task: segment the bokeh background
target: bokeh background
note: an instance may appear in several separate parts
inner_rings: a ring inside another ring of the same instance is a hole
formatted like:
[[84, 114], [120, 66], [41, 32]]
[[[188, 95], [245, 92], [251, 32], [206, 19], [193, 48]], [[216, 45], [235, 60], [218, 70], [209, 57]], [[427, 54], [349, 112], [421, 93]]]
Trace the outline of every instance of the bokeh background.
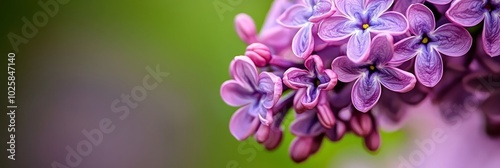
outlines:
[[[104, 167], [128, 168], [147, 167], [226, 167], [231, 164], [240, 167], [385, 167], [388, 162], [395, 160], [409, 142], [408, 130], [382, 133], [383, 145], [377, 153], [370, 153], [363, 147], [361, 139], [349, 134], [339, 143], [326, 142], [318, 153], [302, 164], [296, 164], [289, 157], [288, 148], [293, 137], [288, 130], [283, 142], [277, 150], [269, 152], [252, 139], [240, 142], [231, 136], [228, 129], [229, 118], [236, 109], [225, 104], [219, 96], [220, 85], [229, 78], [228, 66], [234, 56], [243, 54], [246, 46], [239, 39], [234, 31], [233, 20], [235, 15], [243, 12], [251, 15], [260, 28], [271, 4], [272, 0], [199, 0], [194, 1], [160, 0], [128, 1], [73, 0], [67, 4], [59, 6], [59, 12], [44, 26], [38, 28], [38, 33], [25, 44], [21, 44], [16, 54], [17, 98], [19, 108], [16, 117], [17, 144], [16, 161], [6, 160], [5, 145], [2, 141], [2, 167], [50, 167], [54, 161], [64, 163], [67, 152], [66, 146], [74, 147], [86, 137], [80, 131], [98, 128], [100, 119], [110, 118], [116, 128], [112, 133], [104, 135], [103, 143], [94, 147], [90, 155], [83, 158], [79, 167], [99, 168]], [[7, 64], [7, 53], [14, 52], [6, 35], [10, 32], [21, 34], [23, 23], [21, 18], [26, 17], [31, 20], [34, 13], [43, 10], [35, 0], [1, 0], [0, 5], [0, 35], [2, 68]], [[157, 88], [147, 92], [147, 98], [132, 110], [126, 119], [120, 120], [118, 114], [112, 112], [110, 108], [112, 102], [142, 83], [142, 78], [148, 74], [145, 68], [158, 66], [169, 74]], [[1, 141], [7, 140], [7, 115], [1, 114]], [[216, 1], [228, 5], [229, 9], [219, 16], [213, 4]], [[2, 73], [1, 87], [6, 89], [6, 74]], [[292, 114], [285, 122], [285, 131], [293, 118]], [[6, 101], [1, 101], [4, 109]]]

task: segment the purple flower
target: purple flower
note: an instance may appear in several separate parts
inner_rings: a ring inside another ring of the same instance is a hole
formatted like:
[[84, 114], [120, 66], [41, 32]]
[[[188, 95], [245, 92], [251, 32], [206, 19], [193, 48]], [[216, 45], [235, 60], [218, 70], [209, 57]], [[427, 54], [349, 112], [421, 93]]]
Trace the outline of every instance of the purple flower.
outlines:
[[390, 90], [398, 92], [406, 92], [414, 88], [416, 81], [415, 76], [412, 74], [396, 68], [391, 60], [393, 57], [394, 51], [392, 41], [392, 36], [385, 34], [380, 34], [375, 36], [371, 43], [371, 49], [366, 60], [359, 63], [355, 63], [351, 61], [345, 56], [337, 57], [332, 63], [332, 68], [335, 73], [338, 74], [339, 80], [343, 82], [350, 82], [356, 80], [352, 88], [351, 101], [355, 108], [362, 112], [368, 112], [377, 102], [381, 95], [381, 84]]
[[428, 87], [434, 87], [441, 79], [443, 75], [443, 62], [440, 53], [453, 57], [462, 56], [468, 52], [472, 45], [472, 38], [465, 28], [459, 26], [451, 23], [444, 24], [435, 30], [435, 21], [434, 16], [430, 9], [421, 4], [412, 4], [407, 11], [407, 15], [410, 26], [410, 32], [415, 35], [404, 39], [394, 45], [395, 50], [395, 54], [391, 62], [398, 64], [400, 64], [416, 56], [415, 65], [415, 74], [420, 83]]
[[[298, 106], [302, 106], [306, 109], [312, 109], [316, 107], [318, 108], [318, 114], [320, 118], [321, 123], [327, 128], [331, 128], [335, 122], [335, 119], [332, 112], [328, 102], [328, 94], [329, 93], [325, 92], [333, 89], [337, 82], [337, 75], [330, 69], [324, 69], [323, 61], [320, 57], [316, 55], [312, 55], [306, 59], [304, 64], [307, 70], [297, 68], [293, 67], [287, 70], [284, 74], [283, 83], [289, 87], [296, 90], [300, 90], [298, 94], [296, 94], [296, 98], [299, 99], [296, 103]], [[297, 112], [303, 111], [298, 109]]]
[[295, 35], [292, 41], [292, 50], [295, 55], [301, 58], [305, 58], [309, 56], [312, 52], [314, 48], [314, 44], [313, 31], [314, 24], [331, 15], [335, 12], [332, 0], [303, 0], [303, 2], [292, 6], [287, 9], [278, 19], [278, 23], [286, 27], [291, 28], [300, 28], [298, 32]]
[[271, 124], [273, 120], [273, 114], [272, 109], [279, 99], [282, 93], [282, 83], [280, 78], [272, 73], [266, 72], [258, 73], [254, 64], [250, 58], [243, 56], [238, 56], [231, 62], [230, 69], [230, 73], [233, 79], [227, 81], [222, 84], [220, 92], [222, 98], [228, 105], [235, 106], [243, 106], [234, 113], [230, 122], [230, 132], [239, 140], [243, 140], [245, 139], [254, 133], [259, 125], [259, 119], [265, 125]]
[[470, 27], [478, 24], [484, 19], [484, 24], [482, 34], [483, 48], [489, 56], [496, 56], [500, 55], [500, 1], [496, 0], [455, 0], [451, 5], [446, 14], [449, 20], [462, 26]]
[[371, 33], [388, 33], [392, 35], [399, 35], [405, 33], [408, 29], [408, 22], [404, 16], [400, 13], [392, 11], [386, 11], [392, 4], [394, 0], [335, 0], [335, 4], [337, 9], [342, 15], [335, 15], [326, 19], [320, 24], [318, 32], [319, 37], [325, 41], [330, 42], [337, 42], [349, 38], [347, 45], [347, 52], [346, 54], [349, 59], [356, 63], [365, 61], [369, 52]]

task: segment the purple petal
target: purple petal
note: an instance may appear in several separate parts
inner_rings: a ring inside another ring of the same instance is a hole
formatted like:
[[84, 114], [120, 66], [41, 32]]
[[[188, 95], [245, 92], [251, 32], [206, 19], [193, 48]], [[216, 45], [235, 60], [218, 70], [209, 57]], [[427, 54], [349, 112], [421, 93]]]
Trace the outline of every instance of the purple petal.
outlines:
[[249, 88], [242, 87], [240, 83], [234, 80], [230, 80], [225, 82], [224, 82], [221, 87], [220, 93], [222, 98], [228, 105], [233, 106], [240, 106], [244, 105], [249, 104], [254, 101], [255, 101], [256, 97], [252, 96], [254, 91]]
[[396, 0], [394, 4], [393, 10], [401, 13], [406, 13], [406, 12], [408, 8], [411, 4], [420, 3], [422, 3], [426, 0]]
[[293, 67], [285, 71], [283, 78], [283, 83], [289, 87], [296, 90], [301, 88], [305, 88], [309, 86], [311, 78], [314, 77], [313, 74], [309, 73], [309, 71]]
[[444, 5], [449, 3], [453, 0], [427, 0], [427, 2], [428, 2], [439, 5]]
[[450, 23], [448, 23], [441, 26], [434, 31], [430, 36], [434, 36], [432, 38], [436, 39], [437, 44], [436, 49], [440, 52], [446, 55], [451, 56], [462, 56], [466, 54], [470, 49], [472, 45], [472, 38], [468, 31], [464, 28], [457, 25]]
[[375, 63], [378, 65], [384, 65], [391, 60], [394, 54], [393, 41], [392, 36], [385, 34], [379, 34], [373, 38], [370, 49], [370, 53], [368, 57], [368, 59], [371, 63]]
[[230, 65], [230, 73], [232, 77], [232, 78], [241, 83], [243, 87], [253, 88], [256, 87], [257, 80], [258, 74], [257, 69], [252, 60], [249, 58], [245, 56], [236, 56], [233, 60]]
[[355, 16], [355, 13], [360, 13], [362, 12], [364, 7], [364, 3], [363, 0], [335, 0], [335, 5], [337, 10], [341, 13], [351, 18]]
[[347, 38], [354, 34], [356, 30], [358, 30], [354, 21], [352, 21], [347, 18], [343, 16], [338, 16], [334, 15], [334, 16], [328, 18], [323, 21], [320, 25], [318, 31], [318, 36], [323, 40], [327, 42], [334, 42], [346, 39]]
[[347, 57], [352, 61], [356, 63], [362, 62], [362, 61], [366, 60], [369, 55], [370, 45], [371, 42], [370, 37], [370, 32], [368, 31], [358, 31], [353, 35], [352, 35], [347, 44]]
[[449, 9], [447, 10], [446, 15], [447, 16], [449, 20], [462, 26], [470, 27], [474, 26], [478, 24], [482, 21], [484, 17], [483, 0], [459, 0], [461, 1], [456, 1], [452, 3]]
[[259, 77], [260, 77], [259, 84], [259, 91], [264, 93], [266, 94], [261, 98], [262, 104], [265, 108], [270, 109], [277, 103], [282, 93], [282, 83], [281, 78], [269, 72], [262, 72]]
[[419, 3], [418, 4], [414, 4], [409, 7], [406, 13], [407, 19], [409, 23], [409, 29], [413, 34], [418, 35], [422, 35], [429, 32], [433, 31], [435, 28], [436, 23], [435, 22], [434, 15], [430, 9], [424, 5]]
[[242, 141], [246, 139], [250, 136], [255, 133], [260, 123], [258, 118], [257, 118], [253, 116], [248, 113], [248, 106], [244, 106], [236, 111], [232, 116], [230, 122], [230, 126], [229, 124], [231, 134], [237, 139], [237, 140]]
[[286, 27], [293, 28], [297, 28], [301, 27], [308, 22], [308, 18], [309, 18], [311, 14], [306, 6], [299, 4], [292, 6], [279, 16], [277, 22], [283, 26]]
[[312, 52], [314, 48], [314, 39], [312, 35], [312, 28], [313, 24], [305, 24], [307, 25], [299, 29], [299, 31], [295, 35], [292, 41], [292, 50], [294, 54], [300, 58], [307, 58]]
[[443, 63], [442, 59], [440, 55], [436, 50], [431, 48], [429, 48], [422, 50], [417, 56], [415, 62], [415, 73], [417, 78], [420, 83], [427, 87], [434, 87], [441, 79], [443, 75]]
[[257, 38], [256, 27], [252, 18], [246, 14], [242, 13], [243, 14], [238, 14], [235, 18], [235, 25], [236, 31], [238, 35], [240, 38], [241, 39], [248, 44], [249, 44], [253, 43], [257, 41]]
[[379, 82], [375, 79], [375, 75], [368, 75], [368, 73], [365, 73], [364, 75], [357, 80], [354, 84], [352, 89], [351, 100], [353, 104], [356, 109], [362, 112], [366, 112], [370, 110], [378, 101], [380, 97], [381, 93], [381, 87]]
[[486, 53], [490, 56], [499, 56], [500, 54], [500, 10], [495, 11], [491, 12], [491, 14], [487, 14], [485, 19], [482, 36], [483, 43], [483, 47]]
[[388, 33], [392, 35], [397, 35], [404, 34], [408, 29], [409, 28], [407, 19], [401, 13], [392, 11], [388, 11], [383, 14], [379, 17], [375, 19], [372, 19], [371, 23], [370, 24], [369, 30], [374, 33]]
[[290, 130], [293, 135], [301, 137], [310, 137], [317, 136], [324, 132], [324, 128], [322, 126], [319, 122], [317, 116], [317, 111], [315, 110], [310, 110], [300, 114], [299, 114], [290, 126]]
[[309, 19], [310, 22], [316, 22], [320, 21], [325, 18], [332, 15], [335, 11], [335, 8], [333, 4], [332, 0], [305, 0], [313, 4], [310, 6], [313, 7], [312, 11], [312, 15]]
[[407, 92], [411, 90], [415, 87], [416, 81], [416, 79], [414, 75], [408, 72], [400, 70], [400, 69], [389, 67], [387, 67], [380, 71], [379, 76], [381, 84], [387, 88], [388, 89], [397, 92]]
[[351, 61], [345, 56], [341, 56], [339, 57], [338, 57], [333, 61], [331, 66], [333, 71], [338, 75], [338, 80], [342, 81], [343, 82], [351, 82], [355, 80], [360, 76], [363, 71], [362, 70], [359, 66]]
[[390, 62], [388, 63], [392, 64], [399, 65], [409, 60], [415, 56], [421, 46], [420, 42], [420, 38], [419, 38], [415, 36], [412, 36], [401, 40], [394, 45], [394, 55]]
[[366, 11], [370, 17], [377, 17], [379, 16], [388, 9], [393, 4], [394, 0], [366, 0]]

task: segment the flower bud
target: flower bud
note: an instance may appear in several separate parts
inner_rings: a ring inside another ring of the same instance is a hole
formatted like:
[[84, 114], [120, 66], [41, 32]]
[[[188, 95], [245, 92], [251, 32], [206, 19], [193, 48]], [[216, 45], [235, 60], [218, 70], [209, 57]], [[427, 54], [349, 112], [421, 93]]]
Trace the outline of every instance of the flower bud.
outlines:
[[245, 55], [249, 57], [254, 63], [257, 67], [263, 67], [267, 65], [271, 59], [271, 53], [269, 48], [263, 44], [259, 43], [251, 43], [246, 49]]

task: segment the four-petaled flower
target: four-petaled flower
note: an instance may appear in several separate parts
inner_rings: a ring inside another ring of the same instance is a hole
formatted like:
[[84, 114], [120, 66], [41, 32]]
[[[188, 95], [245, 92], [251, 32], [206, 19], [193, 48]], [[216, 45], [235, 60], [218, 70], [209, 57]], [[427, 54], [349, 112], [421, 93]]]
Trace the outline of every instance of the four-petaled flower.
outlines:
[[[335, 122], [335, 119], [329, 105], [328, 100], [327, 91], [332, 90], [337, 82], [337, 75], [330, 69], [325, 69], [323, 63], [322, 59], [316, 55], [312, 55], [306, 59], [304, 64], [307, 70], [297, 68], [293, 67], [287, 70], [284, 74], [283, 79], [283, 83], [289, 87], [296, 90], [301, 90], [296, 96], [299, 100], [296, 104], [296, 106], [303, 106], [307, 109], [312, 109], [317, 107], [318, 111], [318, 115], [322, 124], [328, 128], [332, 127]], [[295, 109], [299, 112], [299, 109]]]
[[484, 19], [484, 24], [483, 28], [482, 35], [483, 48], [488, 55], [493, 57], [500, 55], [500, 0], [455, 0], [451, 5], [446, 14], [449, 20], [462, 26], [469, 27], [474, 26], [478, 24]]
[[349, 38], [347, 45], [347, 57], [354, 62], [362, 62], [367, 58], [371, 41], [371, 37], [370, 33], [387, 33], [393, 35], [399, 35], [405, 33], [408, 29], [408, 22], [402, 13], [391, 11], [386, 11], [393, 3], [394, 0], [335, 0], [336, 9], [342, 14], [340, 15], [334, 15], [326, 19], [320, 24], [318, 32], [319, 37], [325, 41], [330, 42], [337, 42]]
[[452, 23], [448, 23], [441, 26], [435, 30], [435, 21], [434, 16], [431, 10], [422, 4], [412, 4], [407, 11], [407, 16], [410, 27], [410, 32], [415, 35], [402, 40], [398, 42], [394, 45], [395, 53], [394, 57], [391, 62], [396, 64], [400, 64], [416, 56], [415, 63], [415, 74], [419, 82], [425, 86], [430, 87], [434, 87], [441, 79], [443, 75], [443, 62], [440, 53], [453, 57], [462, 56], [468, 52], [472, 44], [472, 38], [466, 29]]
[[394, 53], [392, 36], [385, 34], [380, 34], [375, 36], [371, 43], [371, 50], [366, 60], [360, 63], [355, 63], [351, 61], [345, 56], [337, 57], [332, 63], [333, 71], [337, 74], [340, 81], [345, 82], [350, 82], [356, 80], [352, 88], [351, 97], [352, 103], [356, 109], [362, 112], [367, 112], [376, 104], [380, 97], [382, 88], [381, 89], [381, 84], [385, 86], [387, 89], [398, 92], [406, 92], [414, 88], [416, 81], [416, 79], [414, 75], [396, 68], [391, 60]]
[[254, 133], [259, 125], [259, 120], [265, 125], [272, 124], [273, 116], [272, 108], [278, 101], [282, 93], [282, 85], [281, 78], [269, 72], [261, 72], [260, 75], [251, 59], [245, 56], [238, 56], [231, 62], [230, 69], [230, 73], [233, 79], [227, 81], [222, 84], [220, 92], [222, 98], [228, 105], [235, 106], [243, 106], [234, 113], [230, 122], [230, 132], [239, 140], [243, 140], [245, 139]]
[[292, 50], [295, 55], [301, 58], [305, 58], [309, 56], [312, 52], [314, 48], [314, 44], [313, 29], [314, 25], [323, 19], [332, 15], [335, 11], [335, 9], [332, 0], [303, 0], [303, 2], [292, 6], [285, 11], [278, 19], [278, 23], [286, 27], [291, 28], [300, 28], [298, 32], [295, 35], [292, 41]]

